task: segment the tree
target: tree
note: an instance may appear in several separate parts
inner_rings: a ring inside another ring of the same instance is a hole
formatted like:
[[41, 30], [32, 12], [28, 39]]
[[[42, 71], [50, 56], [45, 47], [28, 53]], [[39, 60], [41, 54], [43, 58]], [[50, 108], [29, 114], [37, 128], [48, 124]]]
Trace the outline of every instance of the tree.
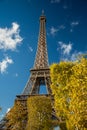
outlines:
[[50, 130], [51, 125], [51, 121], [52, 111], [51, 101], [50, 97], [42, 96], [32, 96], [30, 97], [29, 97], [27, 102], [28, 106], [27, 109], [28, 107], [28, 121], [27, 130]]
[[50, 130], [50, 128], [52, 125], [51, 119], [52, 115], [52, 110], [51, 101], [50, 97], [46, 96], [31, 96], [25, 101], [27, 102], [20, 100], [16, 100], [13, 107], [11, 109], [7, 114], [6, 117], [6, 126], [5, 124], [6, 130]]
[[57, 115], [61, 117], [63, 119], [65, 119], [67, 127], [68, 130], [72, 130], [76, 129], [81, 130], [82, 128], [82, 130], [87, 128], [86, 121], [87, 123], [87, 59], [85, 58], [83, 58], [77, 62], [61, 62], [58, 64], [53, 64], [51, 67], [51, 76], [52, 86], [51, 84], [52, 91], [54, 95], [55, 103], [55, 108]]
[[6, 127], [8, 128], [5, 130], [17, 130], [15, 129], [20, 130], [26, 130], [27, 117], [27, 113], [26, 104], [23, 102], [19, 101], [15, 101], [14, 105], [9, 112], [8, 112], [6, 116], [7, 122]]

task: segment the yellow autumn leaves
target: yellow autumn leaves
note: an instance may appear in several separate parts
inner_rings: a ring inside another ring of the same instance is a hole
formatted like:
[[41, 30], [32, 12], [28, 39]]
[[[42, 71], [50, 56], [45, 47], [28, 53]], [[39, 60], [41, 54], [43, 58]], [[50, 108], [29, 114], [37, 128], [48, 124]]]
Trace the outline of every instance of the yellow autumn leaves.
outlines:
[[[50, 68], [51, 82], [52, 82], [51, 86], [52, 92], [54, 96], [54, 105], [57, 116], [61, 118], [61, 120], [65, 121], [66, 124], [67, 130], [87, 130], [87, 60], [86, 58], [82, 58], [78, 61], [74, 62], [61, 62], [58, 64], [53, 64]], [[38, 95], [40, 96], [30, 96], [26, 102], [24, 102], [16, 101], [13, 107], [7, 115], [7, 126], [6, 130], [49, 130], [53, 128], [52, 125], [51, 117], [52, 115], [52, 102], [49, 97]]]
[[74, 129], [82, 130], [86, 130], [87, 128], [87, 59], [83, 58], [77, 62], [61, 62], [58, 64], [53, 64], [51, 67], [51, 76], [52, 86], [51, 84], [52, 91], [54, 95], [55, 103], [55, 108], [57, 115], [58, 116], [59, 116], [63, 119], [65, 119], [67, 128], [69, 130], [76, 130]]
[[25, 101], [27, 102], [23, 101], [25, 102], [19, 100], [19, 101], [17, 100], [12, 108], [8, 114], [7, 113], [6, 119], [7, 121], [6, 126], [6, 130], [50, 130], [51, 127], [52, 129], [52, 119], [51, 121], [52, 115], [52, 109], [51, 98], [47, 96], [42, 96], [38, 95], [40, 96], [31, 96]]
[[16, 101], [14, 104], [14, 105], [11, 110], [7, 113], [6, 118], [7, 121], [6, 126], [6, 130], [25, 130], [27, 121], [27, 113], [26, 104], [24, 102]]
[[28, 101], [28, 108], [27, 106], [28, 110], [28, 121], [27, 130], [50, 130], [52, 126], [52, 122], [51, 120], [52, 114], [52, 110], [51, 101], [50, 97], [44, 96], [40, 96], [41, 95], [37, 96], [33, 96], [29, 97], [27, 103]]

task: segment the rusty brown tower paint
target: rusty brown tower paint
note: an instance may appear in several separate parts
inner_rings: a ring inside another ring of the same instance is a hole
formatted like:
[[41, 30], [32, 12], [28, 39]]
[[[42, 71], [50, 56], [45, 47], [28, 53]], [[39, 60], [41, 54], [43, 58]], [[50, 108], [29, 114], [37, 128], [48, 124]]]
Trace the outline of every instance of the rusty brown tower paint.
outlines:
[[51, 83], [50, 80], [50, 72], [48, 60], [47, 46], [46, 41], [46, 18], [43, 12], [42, 11], [42, 15], [40, 17], [40, 25], [39, 32], [38, 43], [36, 55], [33, 69], [30, 70], [30, 78], [29, 78], [27, 83], [23, 91], [22, 95], [33, 95], [37, 94], [35, 95], [39, 94], [40, 89], [40, 85], [44, 85], [46, 86], [47, 94], [51, 94], [50, 83]]

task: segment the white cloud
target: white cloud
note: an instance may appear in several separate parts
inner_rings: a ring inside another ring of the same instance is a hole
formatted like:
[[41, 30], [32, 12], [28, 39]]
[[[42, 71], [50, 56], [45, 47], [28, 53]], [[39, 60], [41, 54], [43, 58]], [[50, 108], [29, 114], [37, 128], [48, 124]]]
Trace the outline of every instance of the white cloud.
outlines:
[[56, 28], [52, 26], [50, 29], [50, 34], [54, 36], [58, 31], [65, 29], [65, 26], [64, 25], [60, 25], [60, 26]]
[[13, 60], [7, 56], [6, 58], [5, 56], [5, 60], [4, 58], [0, 63], [0, 70], [1, 74], [5, 72], [6, 72], [6, 70], [8, 66], [8, 65], [13, 63]]
[[75, 61], [77, 58], [78, 53], [74, 53], [72, 54], [70, 59], [72, 60], [70, 61]]
[[60, 29], [58, 30], [65, 29], [65, 26], [64, 25], [60, 25], [59, 28]]
[[80, 52], [74, 51], [73, 53], [68, 56], [64, 57], [63, 58], [64, 61], [76, 61], [77, 60], [78, 61], [81, 57], [86, 56], [83, 54], [87, 54], [87, 52]]
[[60, 3], [61, 0], [51, 0], [51, 3]]
[[86, 53], [87, 55], [87, 52], [83, 52], [79, 51], [80, 52], [76, 51], [76, 50], [71, 52], [72, 49], [73, 51], [72, 45], [74, 45], [70, 42], [67, 44], [61, 41], [57, 42], [59, 43], [59, 47], [57, 49], [59, 52], [60, 56], [60, 60], [65, 61], [75, 61], [80, 59], [78, 58], [82, 58], [80, 57], [85, 56]]
[[77, 21], [73, 21], [72, 23], [71, 21], [70, 27], [71, 25], [70, 32], [73, 32], [74, 31], [74, 27], [78, 26], [79, 24], [79, 22]]
[[67, 44], [61, 41], [57, 42], [59, 43], [61, 50], [64, 55], [69, 55], [72, 49], [72, 44], [70, 42]]
[[30, 52], [33, 52], [33, 48], [30, 46], [28, 47]]
[[54, 34], [58, 32], [58, 29], [53, 27], [51, 27], [50, 32], [51, 35], [56, 35]]
[[20, 44], [23, 39], [22, 38], [19, 34], [20, 30], [19, 29], [19, 25], [18, 24], [14, 22], [13, 24], [12, 22], [12, 27], [10, 28], [5, 27], [7, 28], [0, 28], [0, 49], [7, 50], [15, 50], [18, 44]]
[[74, 54], [73, 52], [70, 58], [71, 61], [74, 61], [78, 59], [79, 57], [80, 56], [84, 54], [86, 54], [86, 52], [82, 53], [84, 52], [79, 52], [75, 51]]
[[8, 113], [11, 109], [12, 108], [8, 108], [6, 113]]
[[75, 22], [71, 22], [71, 26], [73, 27], [79, 25], [79, 22], [77, 21], [73, 21]]

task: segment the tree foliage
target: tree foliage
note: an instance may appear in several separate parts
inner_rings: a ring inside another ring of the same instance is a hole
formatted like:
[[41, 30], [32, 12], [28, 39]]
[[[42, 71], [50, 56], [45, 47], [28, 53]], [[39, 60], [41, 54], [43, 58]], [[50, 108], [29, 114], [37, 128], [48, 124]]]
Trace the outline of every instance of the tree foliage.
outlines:
[[7, 121], [7, 127], [6, 125], [7, 129], [5, 130], [27, 130], [25, 129], [26, 127], [27, 116], [27, 112], [26, 108], [25, 103], [20, 101], [16, 101], [14, 105], [9, 112], [8, 112], [6, 117]]
[[52, 115], [52, 110], [51, 101], [50, 97], [46, 96], [30, 96], [25, 103], [25, 100], [24, 102], [19, 100], [16, 100], [13, 107], [12, 106], [11, 110], [7, 113], [6, 118], [7, 121], [5, 126], [6, 128], [6, 130], [50, 130], [50, 129], [52, 125], [51, 119]]
[[28, 106], [27, 109], [28, 107], [28, 121], [27, 130], [50, 130], [51, 125], [51, 121], [52, 111], [51, 101], [50, 97], [42, 96], [32, 96], [30, 97], [29, 97], [27, 102]]
[[55, 103], [55, 108], [57, 115], [58, 116], [59, 116], [63, 119], [65, 119], [67, 125], [67, 129], [69, 130], [73, 130], [77, 129], [80, 130], [87, 129], [87, 60], [86, 58], [82, 58], [77, 62], [61, 62], [58, 64], [53, 64], [51, 67], [51, 74], [52, 86], [51, 84], [52, 91], [54, 95]]

